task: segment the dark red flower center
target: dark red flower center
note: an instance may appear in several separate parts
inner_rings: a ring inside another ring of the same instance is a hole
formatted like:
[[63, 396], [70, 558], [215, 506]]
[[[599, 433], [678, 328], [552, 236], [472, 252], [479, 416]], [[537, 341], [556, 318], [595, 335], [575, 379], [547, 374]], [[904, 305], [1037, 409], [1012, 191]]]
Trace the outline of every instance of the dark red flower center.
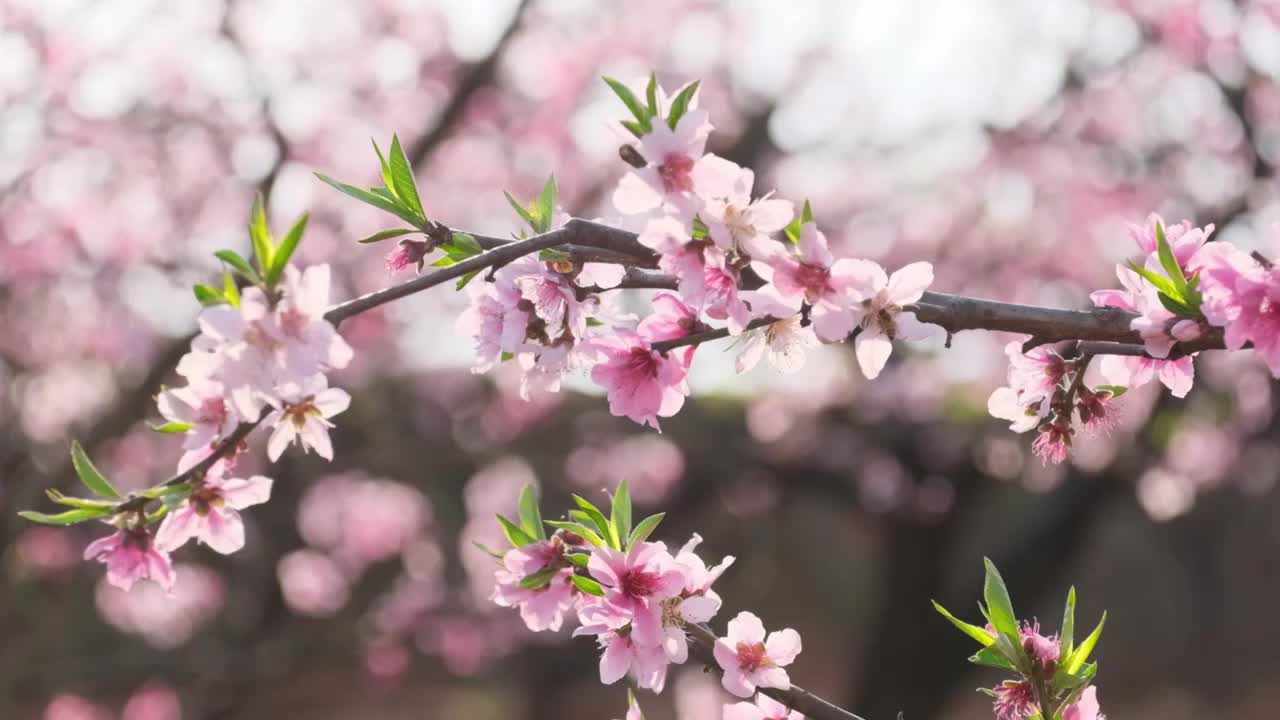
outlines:
[[770, 664], [767, 655], [765, 645], [761, 643], [753, 643], [739, 642], [736, 647], [737, 654], [740, 668], [745, 672], [753, 672], [766, 665]]
[[628, 570], [621, 578], [621, 590], [627, 596], [635, 598], [645, 598], [656, 592], [660, 583], [660, 578], [656, 573], [640, 570]]
[[831, 291], [830, 282], [830, 269], [824, 266], [805, 263], [801, 263], [797, 272], [797, 281], [805, 290], [809, 300], [813, 302]]
[[689, 156], [679, 153], [672, 152], [664, 156], [662, 163], [657, 169], [666, 193], [683, 192], [690, 192], [694, 189], [691, 174], [694, 162]]

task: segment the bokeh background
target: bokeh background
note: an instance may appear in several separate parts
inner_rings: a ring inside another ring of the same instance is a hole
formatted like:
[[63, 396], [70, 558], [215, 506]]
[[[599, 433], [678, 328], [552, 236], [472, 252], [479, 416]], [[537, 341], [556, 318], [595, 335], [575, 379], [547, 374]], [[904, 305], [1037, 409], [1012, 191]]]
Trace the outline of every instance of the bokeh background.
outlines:
[[[895, 265], [925, 258], [939, 270], [935, 289], [1031, 303], [1081, 307], [1132, 248], [1125, 227], [1152, 212], [1218, 226], [1217, 237], [1273, 254], [1280, 199], [1272, 169], [1280, 156], [1280, 3], [1257, 0], [841, 0], [815, 1], [369, 0], [0, 0], [0, 718], [61, 720], [523, 718], [620, 718], [626, 693], [598, 685], [591, 642], [525, 632], [515, 615], [488, 604], [491, 564], [470, 542], [498, 543], [492, 512], [512, 512], [520, 485], [539, 482], [552, 515], [573, 491], [597, 498], [626, 476], [642, 509], [669, 511], [661, 536], [677, 545], [697, 530], [709, 554], [740, 557], [722, 583], [727, 614], [752, 607], [772, 626], [797, 627], [806, 645], [792, 678], [871, 719], [989, 718], [989, 703], [972, 689], [996, 679], [964, 663], [972, 648], [928, 607], [932, 597], [962, 612], [979, 596], [983, 554], [1000, 564], [1021, 610], [1055, 628], [1067, 587], [1079, 588], [1081, 626], [1111, 612], [1099, 655], [1102, 704], [1112, 718], [1273, 718], [1280, 703], [1280, 572], [1280, 413], [1275, 384], [1249, 353], [1199, 358], [1197, 389], [1183, 402], [1148, 388], [1126, 395], [1122, 428], [1082, 442], [1069, 464], [1046, 469], [985, 410], [985, 397], [1003, 378], [1002, 336], [975, 333], [898, 351], [881, 380], [864, 383], [845, 348], [822, 348], [798, 376], [731, 372], [735, 349], [723, 343], [699, 351], [692, 402], [658, 434], [613, 417], [587, 384], [526, 404], [506, 370], [485, 378], [467, 372], [468, 344], [451, 329], [462, 299], [445, 286], [343, 325], [358, 359], [334, 380], [356, 397], [339, 424], [335, 462], [286, 453], [270, 504], [249, 512], [249, 546], [229, 559], [192, 546], [180, 551], [176, 598], [147, 585], [122, 594], [78, 557], [95, 530], [34, 528], [13, 513], [40, 504], [44, 488], [73, 485], [65, 451], [76, 436], [121, 486], [139, 487], [171, 474], [179, 449], [145, 428], [199, 310], [188, 288], [217, 272], [211, 250], [249, 247], [244, 224], [255, 190], [264, 193], [277, 226], [308, 209], [313, 219], [299, 259], [335, 265], [338, 299], [390, 284], [380, 249], [353, 240], [393, 224], [314, 180], [313, 170], [363, 184], [377, 178], [369, 140], [399, 133], [414, 163], [429, 214], [453, 226], [502, 235], [517, 227], [500, 191], [528, 197], [555, 171], [568, 211], [603, 218], [621, 166], [611, 122], [624, 112], [598, 77], [642, 78], [652, 67], [669, 87], [697, 77], [717, 128], [712, 150], [758, 170], [758, 187], [811, 202], [839, 251]], [[662, 697], [641, 697], [649, 720], [718, 718], [722, 697], [713, 678], [690, 666], [675, 674]]]

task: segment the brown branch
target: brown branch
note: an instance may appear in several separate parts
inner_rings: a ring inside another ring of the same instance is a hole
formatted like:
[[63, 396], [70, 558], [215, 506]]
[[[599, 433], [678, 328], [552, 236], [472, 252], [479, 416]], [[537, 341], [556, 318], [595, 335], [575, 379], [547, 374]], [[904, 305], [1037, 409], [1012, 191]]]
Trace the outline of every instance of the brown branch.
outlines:
[[[792, 683], [789, 690], [759, 687], [757, 691], [814, 720], [863, 720], [865, 719], [836, 705]], [[706, 625], [690, 623], [685, 628], [692, 641], [690, 649], [697, 658], [718, 673], [723, 673], [714, 657], [714, 648], [718, 639], [714, 632]]]

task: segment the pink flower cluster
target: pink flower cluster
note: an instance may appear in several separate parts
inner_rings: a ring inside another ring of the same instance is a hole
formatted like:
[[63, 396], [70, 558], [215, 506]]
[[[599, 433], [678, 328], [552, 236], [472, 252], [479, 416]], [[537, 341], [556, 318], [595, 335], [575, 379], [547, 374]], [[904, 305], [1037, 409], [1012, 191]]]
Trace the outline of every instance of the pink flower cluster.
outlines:
[[[197, 466], [225, 443], [242, 423], [256, 420], [270, 407], [263, 424], [269, 430], [268, 455], [273, 462], [293, 442], [329, 460], [333, 454], [328, 432], [331, 417], [345, 410], [351, 400], [344, 390], [328, 387], [326, 372], [348, 366], [353, 351], [324, 316], [329, 303], [330, 271], [326, 264], [299, 271], [292, 266], [285, 268], [283, 282], [270, 295], [258, 286], [247, 287], [236, 304], [222, 304], [204, 309], [198, 318], [201, 331], [177, 368], [188, 384], [163, 391], [157, 396], [158, 411], [168, 422], [167, 430], [183, 434], [185, 451], [178, 464], [179, 473]], [[147, 526], [148, 517], [140, 510], [119, 513], [114, 520], [120, 530], [89, 545], [84, 556], [107, 564], [109, 582], [128, 590], [137, 579], [148, 578], [171, 590], [175, 579], [169, 554], [193, 538], [222, 554], [234, 553], [245, 545], [245, 529], [239, 510], [268, 501], [273, 481], [265, 476], [231, 477], [239, 446], [202, 473], [165, 496], [167, 513], [154, 536]]]
[[[689, 655], [688, 626], [710, 622], [723, 604], [712, 586], [735, 559], [728, 556], [712, 568], [695, 552], [701, 538], [696, 535], [674, 555], [662, 542], [638, 541], [624, 551], [608, 545], [590, 545], [574, 533], [562, 531], [547, 540], [538, 540], [505, 551], [492, 599], [499, 606], [517, 608], [530, 631], [558, 631], [571, 612], [580, 623], [573, 636], [594, 635], [601, 649], [599, 673], [602, 684], [612, 684], [629, 675], [636, 687], [662, 692], [670, 665], [687, 662]], [[767, 635], [759, 617], [744, 611], [728, 623], [728, 633], [714, 645], [714, 658], [723, 671], [723, 687], [735, 695], [749, 699], [759, 687], [789, 689], [790, 681], [785, 669], [801, 651], [801, 637], [791, 628]], [[574, 581], [576, 573], [601, 589], [597, 595], [583, 591]], [[774, 718], [773, 702], [762, 698], [756, 708]], [[735, 706], [726, 706], [726, 717], [748, 717]], [[638, 705], [632, 700], [628, 716], [639, 715]]]
[[[689, 392], [686, 379], [693, 355], [692, 345], [665, 352], [652, 347], [722, 323], [731, 336], [751, 334], [738, 361], [739, 372], [751, 369], [767, 353], [772, 366], [789, 373], [803, 366], [805, 349], [817, 344], [843, 342], [854, 333], [857, 358], [867, 378], [877, 377], [889, 358], [893, 339], [919, 339], [925, 332], [908, 307], [919, 300], [934, 277], [929, 263], [914, 263], [890, 275], [872, 261], [833, 257], [825, 236], [807, 215], [797, 220], [793, 203], [768, 194], [754, 196], [754, 172], [704, 150], [712, 127], [694, 94], [684, 115], [669, 116], [671, 100], [658, 88], [659, 111], [647, 132], [628, 141], [623, 153], [633, 167], [621, 179], [611, 199], [629, 226], [640, 228], [639, 242], [659, 254], [659, 267], [677, 280], [677, 294], [656, 295], [653, 312], [644, 322], [607, 312], [598, 293], [618, 286], [624, 275], [620, 266], [527, 257], [503, 268], [487, 281], [470, 285], [470, 305], [460, 321], [460, 331], [475, 339], [477, 372], [487, 371], [506, 358], [517, 360], [524, 374], [523, 393], [535, 388], [556, 391], [565, 372], [591, 366], [591, 379], [606, 390], [611, 413], [659, 428], [659, 419], [677, 413]], [[743, 289], [749, 277], [765, 281], [761, 287]]]

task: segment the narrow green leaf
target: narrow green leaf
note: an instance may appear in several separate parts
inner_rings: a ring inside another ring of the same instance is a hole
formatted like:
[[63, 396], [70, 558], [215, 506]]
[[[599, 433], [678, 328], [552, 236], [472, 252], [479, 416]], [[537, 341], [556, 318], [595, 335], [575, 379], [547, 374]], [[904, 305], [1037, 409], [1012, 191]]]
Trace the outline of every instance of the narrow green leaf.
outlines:
[[304, 212], [289, 230], [284, 238], [276, 249], [273, 256], [272, 265], [267, 277], [267, 285], [274, 286], [282, 278], [284, 271], [300, 242], [309, 220], [309, 213]]
[[246, 259], [233, 250], [228, 249], [224, 249], [213, 253], [216, 257], [240, 273], [250, 281], [256, 284], [260, 282], [260, 278], [257, 272]]
[[604, 82], [610, 87], [632, 114], [635, 118], [642, 135], [651, 131], [651, 116], [645, 106], [641, 104], [634, 94], [626, 85], [615, 79], [607, 77], [603, 77]]
[[1008, 659], [992, 648], [983, 648], [974, 655], [969, 658], [969, 662], [981, 666], [1004, 670], [1013, 670], [1015, 669]]
[[1068, 673], [1076, 673], [1089, 658], [1101, 635], [1107, 616], [1105, 610], [1099, 623], [1093, 631], [1073, 652], [1069, 659], [1063, 663], [1062, 669]]
[[598, 597], [604, 596], [605, 592], [602, 586], [596, 580], [580, 575], [572, 575], [571, 580], [576, 587], [584, 593]]
[[616, 549], [622, 550], [618, 535], [612, 524], [598, 508], [581, 496], [574, 494], [572, 497], [577, 505], [582, 509], [602, 531], [602, 535], [606, 535], [610, 546]]
[[668, 115], [667, 122], [670, 129], [675, 130], [679, 122], [687, 112], [692, 100], [698, 89], [699, 85], [699, 81], [693, 81], [684, 87], [676, 96], [672, 102], [671, 110]]
[[561, 529], [571, 532], [581, 536], [591, 544], [597, 546], [606, 546], [604, 539], [599, 534], [582, 524], [577, 522], [557, 521], [545, 521], [545, 524], [554, 528]]
[[513, 523], [502, 515], [498, 513], [496, 516], [506, 535], [513, 547], [520, 547], [535, 542], [535, 538], [531, 536], [519, 526]]
[[1172, 249], [1167, 240], [1162, 224], [1157, 222], [1156, 226], [1157, 254], [1161, 265], [1174, 285], [1179, 291], [1178, 297], [1184, 297], [1187, 284], [1187, 279], [1180, 265], [1177, 261]]
[[989, 647], [995, 643], [995, 637], [984, 628], [962, 621], [957, 618], [936, 601], [931, 601], [935, 610], [952, 623], [955, 627], [981, 644], [985, 647]]
[[646, 88], [646, 97], [647, 109], [650, 115], [657, 115], [659, 111], [657, 101], [657, 85], [656, 73], [651, 72]]
[[390, 229], [377, 232], [359, 240], [360, 243], [367, 244], [379, 242], [383, 240], [419, 232], [421, 232], [415, 229]]
[[529, 484], [522, 489], [519, 499], [519, 510], [521, 526], [529, 535], [541, 540], [547, 539], [545, 528], [541, 517], [537, 490], [534, 485]]
[[18, 515], [27, 520], [38, 523], [51, 525], [66, 526], [75, 524], [102, 517], [110, 513], [109, 509], [100, 509], [82, 508], [67, 511], [59, 514], [52, 515], [31, 511], [20, 511]]
[[254, 253], [260, 273], [265, 276], [271, 265], [275, 247], [268, 225], [266, 216], [263, 196], [259, 193], [256, 197], [252, 212], [249, 230]]
[[194, 296], [201, 305], [205, 307], [209, 307], [224, 304], [226, 301], [221, 291], [207, 284], [201, 283], [197, 283], [193, 288]]
[[1117, 398], [1123, 395], [1128, 391], [1128, 387], [1117, 385], [1099, 385], [1094, 387], [1094, 391], [1105, 391], [1110, 392], [1113, 398]]
[[1165, 308], [1174, 314], [1185, 317], [1196, 317], [1198, 313], [1189, 305], [1162, 292], [1158, 294], [1158, 299]]
[[382, 194], [343, 183], [320, 173], [316, 173], [317, 178], [347, 195], [384, 211], [390, 213], [415, 226], [421, 224], [421, 218]]
[[643, 125], [632, 120], [624, 120], [620, 122], [625, 128], [638, 138], [641, 137], [646, 133]]
[[189, 431], [192, 427], [191, 423], [173, 421], [158, 425], [149, 426], [153, 431], [166, 434], [183, 433]]
[[576, 509], [570, 509], [567, 514], [572, 521], [583, 525], [599, 534], [603, 537], [607, 537], [608, 534], [605, 528], [598, 525], [592, 515], [582, 510]]
[[627, 542], [627, 549], [629, 549], [637, 544], [646, 540], [656, 528], [665, 516], [665, 513], [659, 513], [647, 517], [635, 526], [630, 535]]
[[1158, 290], [1176, 299], [1181, 297], [1179, 290], [1169, 279], [1135, 263], [1130, 260], [1129, 268], [1156, 287]]
[[48, 489], [46, 492], [47, 497], [55, 503], [75, 508], [105, 511], [112, 511], [115, 503], [110, 501], [94, 500], [65, 495], [56, 489]]
[[611, 511], [610, 522], [614, 534], [620, 541], [629, 540], [632, 530], [632, 505], [627, 482], [623, 479], [619, 484], [611, 500]]
[[590, 555], [586, 553], [571, 553], [564, 555], [565, 559], [574, 564], [585, 568], [589, 563]]
[[[1096, 675], [1097, 663], [1086, 663], [1077, 673], [1056, 672], [1053, 679], [1053, 688], [1058, 691], [1079, 689]], [[1074, 702], [1074, 698], [1066, 698], [1067, 702], [1063, 702], [1062, 707], [1066, 707]]]
[[504, 557], [503, 553], [498, 552], [477, 541], [472, 541], [472, 545], [476, 547], [494, 559], [501, 561]]
[[391, 147], [389, 160], [392, 184], [395, 193], [404, 205], [408, 209], [424, 220], [425, 216], [416, 185], [416, 181], [408, 159], [401, 146], [397, 136], [393, 136], [393, 142]]
[[375, 139], [371, 138], [371, 142], [379, 159], [384, 186], [398, 202], [399, 197], [395, 197], [394, 184], [392, 177], [390, 165], [389, 165]]
[[799, 242], [804, 224], [813, 222], [813, 216], [809, 200], [806, 199], [801, 214], [793, 219], [784, 229], [789, 240], [794, 244]]
[[81, 482], [90, 490], [100, 496], [117, 499], [121, 497], [120, 494], [95, 466], [80, 444], [73, 440], [71, 447], [71, 455], [74, 468]]
[[560, 568], [554, 567], [545, 568], [533, 574], [524, 577], [519, 584], [521, 588], [530, 589], [538, 589], [546, 586], [555, 575], [559, 572]]
[[1076, 600], [1075, 588], [1071, 587], [1068, 592], [1060, 634], [1060, 657], [1070, 657], [1074, 644], [1074, 620]]
[[550, 231], [554, 213], [558, 200], [558, 189], [554, 175], [550, 175], [542, 191], [535, 201], [531, 212], [539, 222], [533, 228], [536, 233], [545, 233]]
[[457, 263], [456, 259], [446, 254], [429, 264], [433, 267], [446, 267]]
[[455, 257], [455, 259], [462, 259], [481, 254], [484, 250], [475, 237], [467, 233], [461, 232], [456, 232], [451, 234], [451, 240], [449, 244], [450, 250], [450, 255]]
[[233, 307], [239, 307], [240, 303], [240, 292], [234, 278], [229, 270], [224, 269], [223, 274], [223, 296]]
[[1006, 635], [1012, 640], [1016, 640], [1019, 636], [1019, 630], [1016, 617], [1007, 588], [997, 568], [990, 559], [984, 558], [984, 562], [986, 573], [984, 584], [984, 598], [989, 612], [992, 625], [1001, 633]]
[[536, 227], [537, 221], [534, 216], [529, 213], [531, 212], [527, 209], [508, 192], [504, 190], [504, 195], [510, 205], [521, 218], [531, 227]]
[[478, 269], [470, 272], [460, 277], [455, 286], [455, 290], [460, 291], [481, 271]]

